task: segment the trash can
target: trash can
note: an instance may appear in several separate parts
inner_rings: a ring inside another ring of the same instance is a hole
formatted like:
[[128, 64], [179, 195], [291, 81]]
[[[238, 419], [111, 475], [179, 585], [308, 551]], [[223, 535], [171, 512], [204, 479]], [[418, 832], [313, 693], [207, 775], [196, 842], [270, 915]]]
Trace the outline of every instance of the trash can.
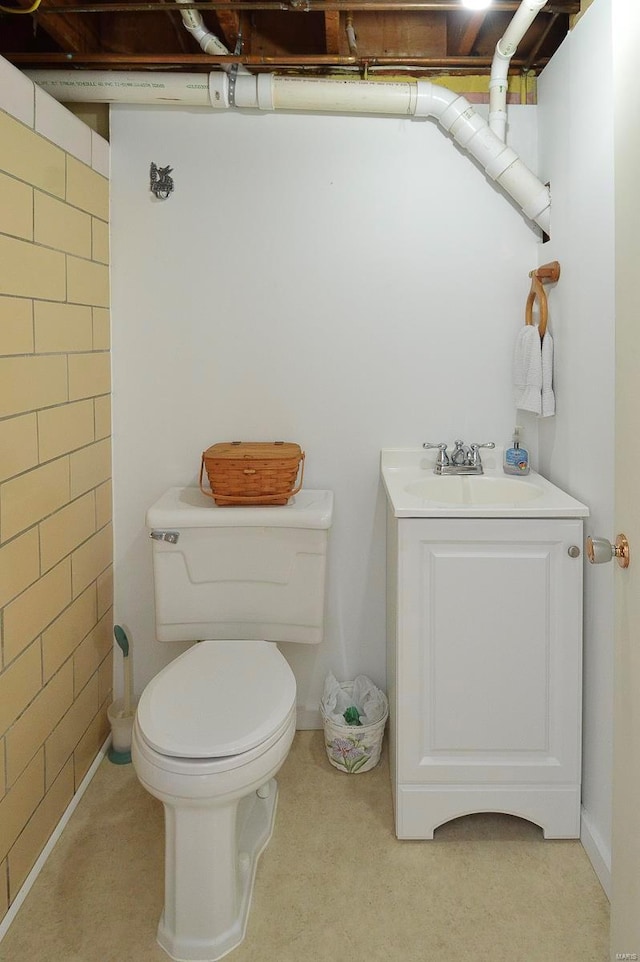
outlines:
[[[328, 759], [332, 766], [342, 772], [351, 774], [367, 772], [378, 764], [381, 753], [384, 731], [388, 714], [388, 702], [385, 694], [381, 691], [365, 676], [359, 676], [352, 682], [339, 683], [330, 674], [325, 683], [325, 691], [320, 707], [324, 730], [325, 745]], [[344, 717], [365, 719], [350, 725]]]

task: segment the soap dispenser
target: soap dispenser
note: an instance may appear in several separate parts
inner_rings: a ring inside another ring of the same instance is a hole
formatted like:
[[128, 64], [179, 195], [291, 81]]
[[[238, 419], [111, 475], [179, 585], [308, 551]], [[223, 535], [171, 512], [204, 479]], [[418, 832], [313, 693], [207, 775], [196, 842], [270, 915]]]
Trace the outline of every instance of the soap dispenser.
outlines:
[[515, 425], [513, 433], [513, 444], [504, 453], [503, 469], [506, 474], [515, 475], [525, 475], [529, 474], [530, 468], [528, 451], [520, 446], [520, 440], [521, 426]]

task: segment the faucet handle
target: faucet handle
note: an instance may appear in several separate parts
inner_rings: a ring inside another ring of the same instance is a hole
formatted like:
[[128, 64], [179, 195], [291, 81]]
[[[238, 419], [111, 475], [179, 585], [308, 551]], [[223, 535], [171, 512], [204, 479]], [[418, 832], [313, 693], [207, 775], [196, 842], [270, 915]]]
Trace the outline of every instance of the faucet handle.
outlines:
[[449, 458], [447, 454], [447, 444], [443, 442], [435, 443], [426, 442], [422, 444], [424, 449], [432, 449], [437, 448], [439, 451], [436, 462], [439, 466], [445, 466], [449, 464]]
[[482, 448], [495, 449], [495, 442], [487, 442], [485, 443], [474, 443], [470, 444], [470, 463], [475, 466], [480, 463], [479, 449]]

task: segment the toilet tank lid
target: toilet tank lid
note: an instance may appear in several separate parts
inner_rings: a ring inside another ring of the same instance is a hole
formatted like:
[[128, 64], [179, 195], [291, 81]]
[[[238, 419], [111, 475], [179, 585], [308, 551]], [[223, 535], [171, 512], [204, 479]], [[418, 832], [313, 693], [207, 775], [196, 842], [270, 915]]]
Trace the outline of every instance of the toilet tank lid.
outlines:
[[219, 506], [196, 487], [171, 487], [147, 511], [146, 524], [149, 529], [187, 528], [196, 527], [262, 527], [271, 526], [297, 528], [327, 529], [331, 526], [333, 511], [333, 491], [303, 489], [284, 506]]

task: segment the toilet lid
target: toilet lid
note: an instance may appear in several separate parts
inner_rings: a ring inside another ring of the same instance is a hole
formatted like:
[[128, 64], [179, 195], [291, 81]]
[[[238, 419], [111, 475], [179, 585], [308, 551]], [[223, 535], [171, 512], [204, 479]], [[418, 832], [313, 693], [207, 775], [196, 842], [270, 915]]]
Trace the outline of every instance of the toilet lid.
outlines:
[[137, 711], [139, 728], [147, 743], [156, 751], [167, 756], [201, 758], [225, 757], [249, 751], [267, 739], [281, 726], [295, 703], [296, 685], [293, 673], [275, 644], [263, 641], [205, 641], [196, 645], [172, 662], [151, 681], [142, 694]]

